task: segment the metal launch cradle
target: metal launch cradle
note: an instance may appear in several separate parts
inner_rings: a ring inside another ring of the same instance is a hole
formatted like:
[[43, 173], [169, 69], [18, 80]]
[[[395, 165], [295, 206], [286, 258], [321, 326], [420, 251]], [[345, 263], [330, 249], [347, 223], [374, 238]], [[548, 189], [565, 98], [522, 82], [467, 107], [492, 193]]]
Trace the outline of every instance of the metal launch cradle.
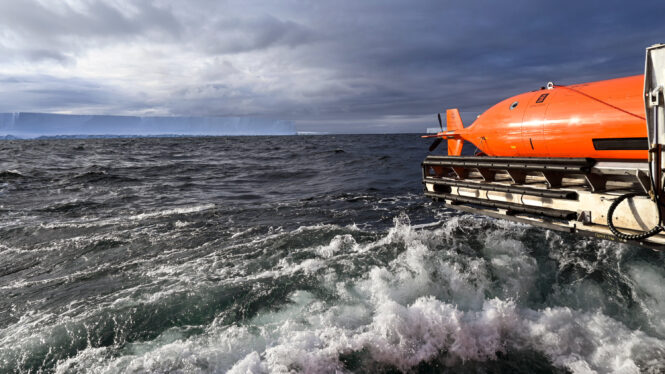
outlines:
[[665, 83], [665, 44], [647, 48], [644, 93], [648, 142], [644, 147], [648, 149], [648, 160], [609, 160], [586, 158], [502, 157], [480, 156], [429, 156], [422, 162], [422, 180], [426, 196], [458, 210], [609, 240], [633, 243], [654, 249], [665, 249], [665, 234], [662, 230], [665, 202], [663, 165], [665, 137], [665, 116], [663, 90]]

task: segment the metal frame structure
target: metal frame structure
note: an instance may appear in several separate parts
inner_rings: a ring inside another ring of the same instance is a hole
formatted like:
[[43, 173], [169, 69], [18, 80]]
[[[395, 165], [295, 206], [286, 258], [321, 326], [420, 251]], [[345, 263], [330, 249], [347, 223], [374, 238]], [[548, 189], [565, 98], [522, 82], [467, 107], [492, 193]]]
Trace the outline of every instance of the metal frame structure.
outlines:
[[665, 44], [658, 44], [647, 48], [646, 52], [644, 94], [646, 118], [649, 146], [649, 153], [650, 175], [653, 189], [650, 192], [652, 198], [661, 200], [663, 185], [663, 165], [662, 160], [664, 156], [663, 144], [665, 143], [665, 119], [664, 100], [665, 72]]
[[[665, 233], [659, 232], [649, 237], [632, 240], [620, 237], [612, 228], [625, 232], [627, 237], [641, 233], [662, 225], [661, 216], [665, 218], [665, 203], [663, 161], [665, 154], [665, 43], [646, 48], [644, 97], [649, 145], [649, 161], [606, 161], [587, 158], [549, 158], [466, 156], [428, 156], [422, 164], [422, 181], [425, 187], [425, 195], [459, 210], [530, 224], [556, 230], [566, 231], [604, 239], [633, 243], [655, 249], [665, 249]], [[608, 211], [613, 214], [612, 227], [608, 226]]]

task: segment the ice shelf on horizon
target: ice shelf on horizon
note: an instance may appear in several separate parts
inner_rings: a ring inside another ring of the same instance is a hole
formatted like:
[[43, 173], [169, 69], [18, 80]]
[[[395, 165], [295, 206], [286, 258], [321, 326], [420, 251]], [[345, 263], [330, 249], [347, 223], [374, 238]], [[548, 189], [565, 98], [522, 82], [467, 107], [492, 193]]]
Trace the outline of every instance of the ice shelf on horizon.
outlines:
[[291, 121], [249, 117], [150, 117], [128, 116], [98, 115], [78, 115], [17, 112], [15, 113], [0, 113], [0, 136], [22, 138], [30, 138], [60, 136], [162, 136], [168, 135], [201, 136], [250, 135], [296, 135], [295, 124]]

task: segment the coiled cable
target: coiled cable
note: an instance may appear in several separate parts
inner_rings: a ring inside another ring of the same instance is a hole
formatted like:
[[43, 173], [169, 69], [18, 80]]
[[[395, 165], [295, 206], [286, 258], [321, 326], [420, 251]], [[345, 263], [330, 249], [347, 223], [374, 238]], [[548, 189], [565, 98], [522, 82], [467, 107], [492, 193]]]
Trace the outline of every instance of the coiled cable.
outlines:
[[657, 234], [663, 230], [661, 223], [662, 221], [660, 211], [660, 207], [657, 202], [658, 216], [658, 224], [648, 231], [638, 234], [633, 234], [631, 235], [620, 232], [614, 225], [612, 221], [614, 211], [621, 202], [627, 199], [637, 196], [643, 195], [643, 194], [631, 192], [623, 195], [614, 200], [610, 206], [607, 213], [607, 224], [610, 230], [617, 238], [625, 240], [642, 240]]

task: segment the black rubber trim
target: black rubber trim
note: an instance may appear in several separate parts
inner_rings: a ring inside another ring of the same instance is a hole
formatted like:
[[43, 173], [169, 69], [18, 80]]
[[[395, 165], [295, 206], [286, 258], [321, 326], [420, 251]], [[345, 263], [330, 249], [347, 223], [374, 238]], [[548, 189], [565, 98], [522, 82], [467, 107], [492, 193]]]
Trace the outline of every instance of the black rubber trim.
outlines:
[[425, 191], [425, 196], [436, 199], [450, 200], [454, 202], [472, 204], [480, 206], [504, 209], [508, 211], [508, 213], [526, 213], [554, 218], [570, 220], [577, 218], [577, 213], [572, 211], [562, 210], [540, 207], [490, 200], [480, 199], [445, 193], [437, 193]]
[[638, 138], [596, 138], [592, 139], [593, 145], [595, 150], [648, 150], [648, 139], [645, 137]]
[[549, 171], [557, 171], [571, 173], [587, 173], [595, 165], [596, 161], [591, 158], [558, 158], [514, 157], [486, 157], [464, 156], [429, 156], [423, 161], [423, 166], [435, 166], [472, 168], [524, 170]]
[[573, 191], [559, 190], [549, 190], [525, 187], [504, 185], [491, 183], [482, 183], [466, 182], [454, 180], [428, 178], [423, 179], [423, 183], [431, 183], [437, 185], [453, 186], [458, 187], [491, 191], [519, 194], [549, 198], [576, 200], [578, 196], [577, 192]]
[[448, 205], [454, 209], [470, 213], [488, 216], [493, 218], [522, 223], [563, 232], [567, 232], [582, 236], [590, 237], [598, 239], [624, 243], [628, 242], [640, 246], [656, 250], [665, 250], [665, 245], [648, 241], [637, 241], [623, 240], [616, 237], [610, 233], [605, 234], [592, 231], [586, 230], [584, 225], [564, 226], [552, 222], [542, 221], [538, 221], [527, 218], [523, 218], [514, 216], [509, 216], [481, 208], [475, 208], [468, 205]]

